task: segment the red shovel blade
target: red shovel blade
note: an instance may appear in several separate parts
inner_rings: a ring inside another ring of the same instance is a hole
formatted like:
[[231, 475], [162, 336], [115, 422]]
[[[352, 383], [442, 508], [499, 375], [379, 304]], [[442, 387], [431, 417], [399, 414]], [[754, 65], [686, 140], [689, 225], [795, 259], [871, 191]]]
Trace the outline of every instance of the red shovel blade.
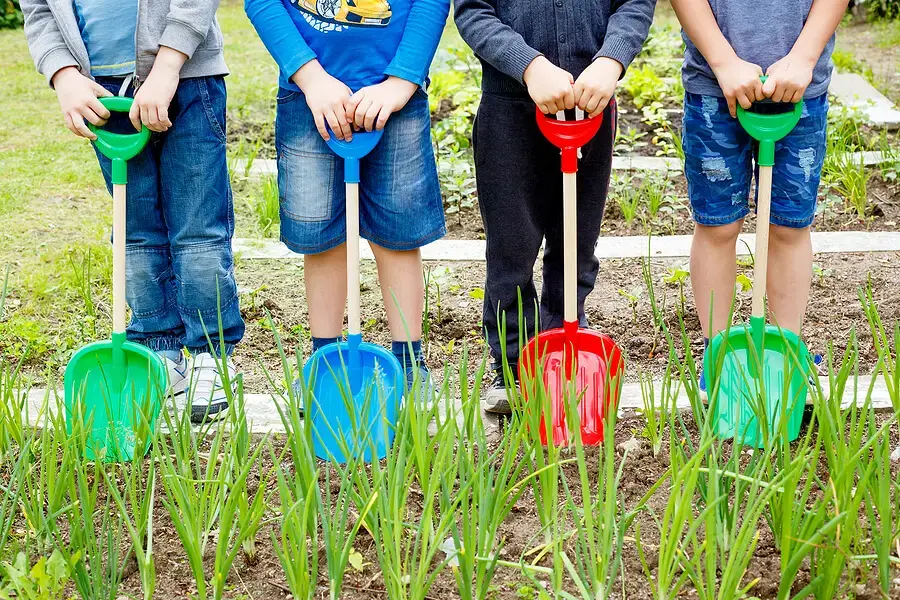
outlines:
[[[526, 344], [520, 363], [520, 377], [527, 408], [541, 400], [541, 392], [545, 392], [549, 398], [551, 409], [551, 430], [554, 446], [568, 445], [569, 435], [566, 419], [566, 403], [573, 397], [565, 391], [568, 383], [571, 389], [572, 374], [574, 369], [574, 401], [578, 406], [582, 442], [586, 445], [597, 445], [603, 442], [606, 410], [614, 409], [618, 402], [619, 385], [624, 367], [623, 354], [620, 347], [608, 336], [592, 330], [579, 329], [576, 323], [567, 324], [562, 328], [542, 332]], [[541, 442], [547, 444], [545, 415], [541, 415]], [[538, 389], [537, 377], [542, 377], [543, 389]]]

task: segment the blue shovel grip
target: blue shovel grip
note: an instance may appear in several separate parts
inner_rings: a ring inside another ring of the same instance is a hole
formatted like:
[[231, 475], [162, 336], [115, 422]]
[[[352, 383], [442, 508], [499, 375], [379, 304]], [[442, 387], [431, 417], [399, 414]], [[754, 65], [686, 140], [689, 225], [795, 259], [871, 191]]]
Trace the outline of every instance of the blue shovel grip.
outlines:
[[370, 132], [354, 132], [351, 141], [347, 142], [334, 137], [334, 133], [330, 131], [330, 139], [326, 142], [334, 154], [345, 160], [345, 172], [344, 177], [345, 183], [360, 183], [360, 160], [369, 154], [379, 143], [383, 135], [383, 130], [374, 130]]

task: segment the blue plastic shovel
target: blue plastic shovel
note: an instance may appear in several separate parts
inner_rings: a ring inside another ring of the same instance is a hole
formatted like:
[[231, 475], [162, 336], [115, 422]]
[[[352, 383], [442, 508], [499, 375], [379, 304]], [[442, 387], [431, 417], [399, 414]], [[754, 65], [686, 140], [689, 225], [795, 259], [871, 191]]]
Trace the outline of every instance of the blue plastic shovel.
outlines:
[[377, 130], [372, 132], [355, 132], [350, 143], [331, 137], [328, 144], [332, 151], [344, 160], [344, 176], [346, 187], [346, 219], [348, 314], [348, 338], [346, 342], [330, 344], [316, 351], [304, 367], [304, 379], [312, 397], [307, 413], [311, 422], [314, 450], [319, 458], [340, 464], [361, 457], [366, 461], [383, 459], [393, 441], [396, 421], [403, 393], [402, 367], [395, 356], [380, 346], [362, 342], [360, 310], [359, 249], [359, 198], [360, 160], [371, 152], [381, 139], [383, 132]]

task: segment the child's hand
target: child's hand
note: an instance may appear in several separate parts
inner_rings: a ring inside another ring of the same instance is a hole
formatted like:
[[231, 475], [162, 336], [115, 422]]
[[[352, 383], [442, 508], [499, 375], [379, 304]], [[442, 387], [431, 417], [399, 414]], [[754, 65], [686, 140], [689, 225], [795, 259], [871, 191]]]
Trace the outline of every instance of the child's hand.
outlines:
[[96, 140], [96, 135], [85, 125], [85, 120], [96, 126], [103, 126], [111, 114], [97, 98], [112, 95], [109, 91], [81, 73], [76, 67], [70, 66], [59, 70], [52, 78], [52, 84], [57, 93], [61, 109], [68, 129], [78, 136], [92, 140]]
[[732, 117], [736, 117], [736, 104], [740, 104], [745, 109], [750, 109], [754, 102], [764, 100], [763, 87], [759, 77], [763, 75], [761, 67], [736, 57], [715, 71], [715, 75], [728, 103], [729, 111]]
[[623, 70], [623, 66], [616, 60], [604, 57], [595, 59], [592, 64], [585, 69], [575, 82], [574, 91], [576, 105], [591, 117], [601, 114], [612, 98]]
[[815, 63], [804, 60], [792, 54], [788, 55], [771, 65], [766, 72], [768, 78], [763, 87], [763, 94], [776, 102], [789, 102], [798, 103], [803, 97], [805, 92], [812, 80]]
[[291, 78], [304, 93], [308, 105], [314, 117], [317, 129], [322, 139], [326, 141], [330, 139], [326, 122], [338, 139], [348, 141], [352, 140], [352, 129], [346, 114], [346, 104], [352, 94], [350, 88], [326, 72], [317, 60], [312, 60], [300, 68]]
[[391, 76], [386, 80], [379, 84], [362, 88], [351, 96], [346, 104], [346, 118], [355, 126], [370, 132], [374, 129], [382, 130], [393, 113], [402, 109], [408, 102], [418, 88], [416, 84], [398, 77]]
[[565, 109], [571, 109], [575, 108], [574, 78], [570, 73], [554, 65], [543, 56], [538, 56], [531, 63], [524, 72], [523, 78], [531, 98], [544, 114], [553, 114]]
[[180, 79], [180, 70], [187, 58], [185, 54], [161, 45], [150, 73], [145, 81], [138, 89], [134, 97], [134, 102], [129, 113], [129, 117], [136, 130], [140, 131], [142, 124], [154, 132], [165, 132], [173, 125], [168, 115], [168, 109], [177, 90]]

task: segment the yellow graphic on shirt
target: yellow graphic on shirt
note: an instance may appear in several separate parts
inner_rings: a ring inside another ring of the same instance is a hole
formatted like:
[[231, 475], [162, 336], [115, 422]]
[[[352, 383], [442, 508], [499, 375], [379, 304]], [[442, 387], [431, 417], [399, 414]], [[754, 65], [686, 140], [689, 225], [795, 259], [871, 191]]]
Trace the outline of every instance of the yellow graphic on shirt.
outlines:
[[313, 26], [317, 25], [316, 21], [337, 25], [331, 27], [325, 26], [316, 28], [322, 31], [339, 30], [346, 26], [384, 27], [389, 24], [392, 16], [392, 10], [389, 0], [290, 0], [301, 10], [305, 13], [306, 20]]

